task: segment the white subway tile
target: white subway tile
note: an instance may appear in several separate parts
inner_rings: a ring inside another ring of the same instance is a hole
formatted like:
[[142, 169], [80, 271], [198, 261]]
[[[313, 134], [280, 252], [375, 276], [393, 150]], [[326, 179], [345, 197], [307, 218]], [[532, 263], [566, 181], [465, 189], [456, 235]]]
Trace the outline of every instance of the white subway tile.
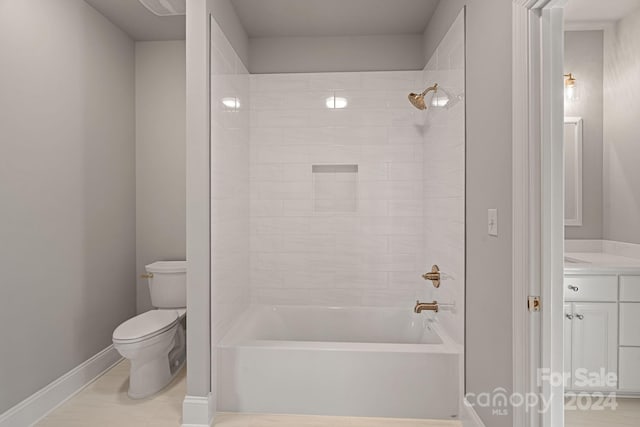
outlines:
[[342, 73], [318, 73], [310, 74], [309, 79], [310, 88], [313, 90], [328, 90], [332, 91], [345, 90], [359, 90], [362, 86], [362, 73], [356, 72], [344, 72]]
[[383, 145], [387, 143], [388, 133], [387, 128], [379, 127], [371, 127], [350, 125], [342, 127], [329, 129], [332, 131], [334, 142], [344, 145]]
[[251, 250], [257, 252], [271, 253], [283, 251], [285, 246], [284, 243], [284, 239], [283, 235], [277, 234], [255, 234], [251, 236]]
[[350, 233], [355, 233], [358, 229], [358, 221], [356, 218], [339, 216], [321, 217], [317, 217], [309, 218], [309, 232], [315, 234], [327, 234]]
[[284, 287], [288, 289], [304, 289], [308, 288], [321, 289], [327, 289], [335, 287], [335, 273], [326, 271], [283, 271], [282, 274]]
[[288, 181], [302, 181], [311, 182], [312, 178], [312, 169], [310, 164], [306, 163], [301, 163], [297, 164], [293, 163], [286, 163], [282, 165], [283, 180]]
[[423, 252], [423, 247], [424, 237], [419, 235], [393, 235], [389, 237], [389, 253], [400, 254], [419, 254]]
[[389, 180], [402, 181], [420, 181], [423, 177], [423, 171], [424, 165], [420, 158], [418, 162], [396, 162], [388, 164], [388, 176]]
[[263, 110], [255, 111], [251, 111], [251, 127], [281, 128], [292, 127], [299, 127], [308, 126], [310, 122], [309, 112], [305, 110]]
[[355, 288], [368, 289], [382, 289], [387, 287], [388, 281], [387, 272], [369, 271], [361, 270], [357, 271], [337, 272], [335, 276], [335, 287], [345, 289]]
[[310, 81], [310, 76], [304, 73], [294, 74], [289, 73], [285, 74], [268, 74], [254, 75], [254, 81], [251, 89], [255, 92], [271, 91], [272, 92], [281, 92], [283, 93], [291, 91], [305, 91], [310, 89], [309, 83]]
[[288, 128], [284, 129], [283, 140], [283, 144], [296, 145], [309, 145], [316, 144], [325, 145], [334, 142], [335, 138], [333, 129], [324, 127], [308, 127], [306, 128]]
[[310, 199], [300, 199], [296, 200], [283, 200], [283, 206], [282, 215], [286, 217], [296, 217], [311, 216], [313, 213], [313, 201]]
[[388, 133], [388, 142], [393, 145], [404, 144], [423, 144], [424, 135], [423, 134], [424, 130], [422, 126], [403, 126], [401, 127], [393, 127], [389, 128]]
[[415, 154], [416, 150], [414, 145], [396, 145], [392, 146], [388, 145], [363, 145], [361, 148], [361, 161], [367, 163], [375, 163], [410, 162], [414, 161], [418, 158]]
[[252, 127], [250, 130], [251, 145], [261, 145], [265, 144], [270, 145], [283, 143], [283, 129], [279, 128]]
[[314, 235], [290, 235], [284, 236], [283, 249], [284, 252], [297, 252], [332, 253], [335, 248], [335, 238], [331, 235]]
[[[425, 289], [430, 292], [430, 282], [427, 282], [420, 276], [428, 271], [416, 270], [413, 271], [395, 271], [389, 273], [389, 288], [394, 289], [406, 289], [414, 291], [421, 291]], [[427, 297], [428, 300], [431, 297]]]
[[362, 84], [364, 90], [397, 90], [400, 92], [415, 92], [422, 89], [416, 87], [418, 83], [420, 75], [419, 71], [385, 71], [381, 72], [373, 72], [363, 73]]
[[389, 200], [389, 216], [394, 217], [423, 217], [423, 200]]
[[279, 164], [256, 164], [251, 165], [249, 169], [250, 171], [250, 179], [253, 181], [283, 181], [283, 166]]

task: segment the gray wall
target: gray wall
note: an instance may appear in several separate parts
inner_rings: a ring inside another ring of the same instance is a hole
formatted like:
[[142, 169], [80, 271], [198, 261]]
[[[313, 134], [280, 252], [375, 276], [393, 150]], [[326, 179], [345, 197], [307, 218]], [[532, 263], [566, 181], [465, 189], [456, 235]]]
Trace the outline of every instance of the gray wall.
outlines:
[[578, 100], [565, 102], [565, 116], [583, 117], [583, 225], [565, 227], [565, 239], [603, 239], [603, 231], [603, 101], [603, 31], [599, 31], [571, 31], [565, 32], [565, 50], [564, 73], [573, 73], [577, 80], [579, 87], [580, 95]]
[[321, 72], [366, 71], [421, 70], [425, 63], [422, 53], [422, 36], [418, 34], [401, 35], [342, 37], [266, 37], [249, 39], [250, 62], [249, 71], [253, 74], [287, 72]]
[[247, 69], [249, 68], [249, 59], [250, 55], [249, 44], [249, 38], [239, 18], [231, 1], [229, 0], [207, 0], [212, 15], [220, 27]]
[[159, 42], [139, 42], [135, 44], [136, 60], [135, 78], [136, 110], [136, 258], [138, 276], [137, 287], [137, 311], [142, 312], [152, 309], [147, 280], [139, 277], [146, 272], [143, 266], [158, 260], [183, 260], [186, 256], [186, 85], [185, 41], [163, 41]]
[[[248, 38], [229, 0], [188, 0], [187, 4], [186, 27], [186, 59], [187, 161], [187, 175], [188, 191], [186, 200], [187, 212], [187, 257], [189, 272], [187, 279], [187, 303], [189, 310], [190, 325], [187, 337], [187, 363], [190, 367], [187, 373], [187, 395], [194, 397], [211, 397], [211, 315], [210, 268], [211, 262], [210, 217], [211, 199], [209, 174], [210, 168], [210, 95], [211, 65], [208, 61], [211, 47], [210, 38], [210, 15], [217, 21], [243, 62], [248, 64]], [[186, 423], [198, 423], [202, 421], [198, 416], [182, 420]]]
[[[440, 2], [424, 35], [425, 56], [429, 58], [462, 7], [466, 4], [466, 109], [467, 131], [466, 154], [466, 299], [466, 391], [475, 393], [490, 392], [497, 387], [503, 387], [509, 392], [512, 388], [512, 271], [511, 162], [512, 112], [511, 107], [512, 81], [511, 77], [512, 61], [511, 42], [512, 0], [485, 0], [481, 1], [448, 0]], [[493, 416], [490, 408], [475, 408], [485, 424], [492, 427], [512, 427], [512, 416]], [[489, 208], [498, 208], [500, 237], [496, 238], [487, 236], [487, 212]]]
[[82, 0], [0, 0], [0, 112], [0, 312], [0, 413], [22, 400], [110, 345], [113, 328], [135, 314], [135, 200], [134, 147], [134, 42]]
[[640, 244], [640, 139], [640, 73], [640, 9], [619, 22], [613, 30], [605, 32], [604, 113], [604, 239]]

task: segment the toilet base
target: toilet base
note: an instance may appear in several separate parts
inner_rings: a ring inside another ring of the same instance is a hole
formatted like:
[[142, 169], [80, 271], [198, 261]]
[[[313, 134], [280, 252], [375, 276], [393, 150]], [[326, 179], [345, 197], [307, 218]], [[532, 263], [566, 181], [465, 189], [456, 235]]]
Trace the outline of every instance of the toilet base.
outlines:
[[[147, 398], [157, 393], [167, 387], [178, 374], [185, 365], [184, 360], [176, 369], [169, 369], [167, 360], [163, 360], [163, 367], [155, 366], [145, 366], [134, 371], [133, 362], [131, 367], [129, 388], [127, 393], [130, 398], [136, 400]], [[162, 374], [158, 376], [157, 372], [161, 370]]]
[[120, 346], [116, 347], [123, 356], [129, 359], [131, 365], [130, 370], [128, 396], [133, 399], [142, 399], [150, 396], [165, 388], [171, 382], [184, 366], [186, 358], [186, 344], [184, 327], [180, 322], [175, 329], [155, 338], [144, 347], [136, 349]]

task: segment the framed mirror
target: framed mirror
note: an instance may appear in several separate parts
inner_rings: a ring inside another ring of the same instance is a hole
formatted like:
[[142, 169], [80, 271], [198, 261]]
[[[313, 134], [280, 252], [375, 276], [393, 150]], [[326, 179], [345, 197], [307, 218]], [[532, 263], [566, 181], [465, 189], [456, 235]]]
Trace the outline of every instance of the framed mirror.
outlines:
[[582, 188], [583, 172], [582, 174], [583, 126], [581, 117], [565, 117], [564, 124], [564, 194], [565, 226], [582, 226]]

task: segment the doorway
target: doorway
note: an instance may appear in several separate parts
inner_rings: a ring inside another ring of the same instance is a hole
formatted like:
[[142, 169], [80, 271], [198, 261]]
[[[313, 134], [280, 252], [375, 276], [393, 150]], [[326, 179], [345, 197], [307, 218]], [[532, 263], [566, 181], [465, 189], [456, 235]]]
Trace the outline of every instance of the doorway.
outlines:
[[[630, 224], [624, 214], [637, 218], [637, 184], [640, 180], [635, 168], [624, 166], [632, 161], [637, 144], [628, 143], [636, 125], [625, 117], [633, 116], [637, 104], [634, 95], [640, 82], [633, 70], [638, 61], [633, 53], [638, 43], [638, 4], [631, 1], [608, 2], [606, 7], [592, 1], [566, 2], [549, 1], [530, 7], [514, 4], [514, 235], [514, 290], [514, 333], [523, 332], [525, 338], [515, 342], [514, 391], [537, 393], [549, 406], [520, 411], [516, 408], [516, 425], [546, 426], [581, 425], [637, 425], [640, 413], [636, 413], [638, 390], [633, 379], [640, 361], [636, 356], [636, 337], [631, 333], [637, 301], [634, 295], [639, 276], [638, 224]], [[526, 296], [541, 303], [518, 309]], [[585, 22], [564, 22], [572, 14]], [[598, 23], [588, 19], [589, 13], [599, 18]], [[581, 67], [580, 78], [572, 71]], [[525, 171], [515, 172], [523, 164]]]

